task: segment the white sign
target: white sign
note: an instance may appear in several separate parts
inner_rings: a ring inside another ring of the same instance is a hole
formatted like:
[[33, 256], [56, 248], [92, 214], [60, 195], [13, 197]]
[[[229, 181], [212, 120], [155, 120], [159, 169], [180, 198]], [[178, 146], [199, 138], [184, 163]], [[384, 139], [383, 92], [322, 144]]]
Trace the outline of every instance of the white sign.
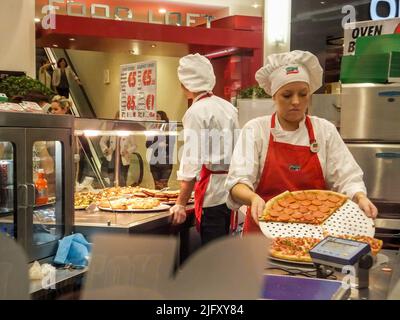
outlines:
[[354, 23], [346, 24], [344, 32], [344, 55], [352, 55], [355, 53], [356, 43], [356, 39], [360, 37], [371, 36], [377, 36], [379, 35], [400, 33], [400, 20], [399, 18], [393, 19], [373, 21], [366, 21]]
[[145, 120], [154, 120], [156, 117], [156, 80], [157, 74], [156, 61], [147, 61], [132, 64], [122, 65], [121, 68], [121, 79], [120, 108], [120, 119]]

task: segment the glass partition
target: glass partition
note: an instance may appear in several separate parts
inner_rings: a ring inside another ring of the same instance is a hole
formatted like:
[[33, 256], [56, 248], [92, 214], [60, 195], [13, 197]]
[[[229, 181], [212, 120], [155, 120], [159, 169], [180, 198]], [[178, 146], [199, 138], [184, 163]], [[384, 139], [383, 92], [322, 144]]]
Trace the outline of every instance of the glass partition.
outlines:
[[33, 145], [32, 154], [33, 158], [32, 167], [33, 180], [35, 189], [35, 198], [33, 214], [33, 229], [32, 233], [33, 241], [33, 245], [41, 245], [58, 240], [63, 236], [62, 223], [62, 207], [56, 204], [62, 203], [62, 181], [63, 177], [62, 172], [62, 164], [63, 154], [61, 141], [36, 141]]
[[0, 141], [0, 232], [8, 235], [14, 238], [15, 236], [15, 203], [14, 198], [15, 174], [14, 147], [11, 142], [4, 141]]
[[[177, 196], [171, 200], [161, 193], [167, 191], [172, 194], [180, 189], [176, 174], [179, 167], [178, 155], [179, 149], [183, 144], [180, 137], [182, 127], [181, 123], [158, 121], [135, 121], [92, 119], [75, 118], [75, 222], [82, 222], [117, 224], [126, 225], [138, 220], [147, 218], [154, 207], [160, 208], [163, 203], [173, 201]], [[150, 198], [156, 198], [158, 206], [151, 207]], [[130, 209], [133, 203], [139, 207], [143, 205], [143, 210]], [[126, 214], [122, 215], [117, 213], [133, 213], [140, 211], [141, 215]], [[144, 199], [139, 204], [139, 199]]]

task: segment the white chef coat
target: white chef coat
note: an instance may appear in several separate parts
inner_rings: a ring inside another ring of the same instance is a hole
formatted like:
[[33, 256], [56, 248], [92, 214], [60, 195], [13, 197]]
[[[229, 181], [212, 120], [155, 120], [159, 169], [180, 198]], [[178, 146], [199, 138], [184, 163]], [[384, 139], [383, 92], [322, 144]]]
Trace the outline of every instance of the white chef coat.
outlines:
[[[178, 180], [189, 181], [195, 179], [199, 179], [199, 174], [204, 163], [209, 170], [216, 171], [228, 171], [231, 157], [233, 151], [235, 140], [235, 129], [237, 136], [239, 132], [238, 115], [237, 110], [232, 104], [216, 96], [207, 97], [202, 99], [200, 98], [205, 95], [200, 95], [194, 101], [183, 117], [184, 135], [184, 150], [177, 175]], [[226, 174], [212, 174], [208, 185], [203, 203], [203, 207], [212, 207], [226, 203], [228, 192], [225, 188]], [[211, 130], [212, 134], [207, 134]]]
[[[363, 179], [363, 173], [361, 169], [350, 152], [333, 124], [326, 120], [318, 117], [310, 116], [311, 121], [316, 139], [319, 146], [318, 156], [327, 187], [331, 190], [345, 194], [351, 198], [358, 192], [362, 192], [366, 193], [366, 189]], [[250, 121], [245, 125], [239, 137], [233, 154], [230, 168], [225, 187], [229, 192], [237, 183], [242, 183], [248, 185], [253, 191], [257, 188], [263, 171], [268, 149], [271, 129], [271, 116], [264, 116]], [[284, 131], [281, 126], [276, 116], [276, 126], [272, 131], [275, 141], [300, 146], [310, 146], [309, 137], [305, 123], [305, 119], [299, 124], [299, 128], [294, 131]], [[234, 210], [242, 206], [237, 203], [229, 196], [227, 202], [228, 206]]]
[[[120, 151], [122, 163], [124, 166], [129, 165], [131, 157], [132, 153], [133, 154], [137, 147], [133, 136], [130, 136], [126, 137], [121, 137], [120, 140]], [[102, 136], [100, 140], [100, 147], [107, 161], [111, 161], [113, 154], [111, 153], [107, 155], [105, 155], [105, 150], [107, 149], [107, 145], [109, 142], [109, 148], [114, 152], [116, 148], [116, 141], [117, 137], [115, 136]], [[122, 155], [123, 151], [127, 151], [127, 155], [123, 156]]]

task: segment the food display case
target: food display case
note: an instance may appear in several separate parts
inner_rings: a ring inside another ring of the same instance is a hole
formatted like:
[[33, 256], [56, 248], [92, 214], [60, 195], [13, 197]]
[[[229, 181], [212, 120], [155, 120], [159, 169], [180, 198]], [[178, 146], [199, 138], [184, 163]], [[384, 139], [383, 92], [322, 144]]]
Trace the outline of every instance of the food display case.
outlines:
[[[166, 123], [162, 121], [137, 121], [94, 119], [76, 118], [74, 134], [75, 156], [75, 191], [74, 230], [83, 234], [90, 239], [93, 234], [98, 232], [119, 233], [143, 233], [164, 234], [179, 232], [171, 226], [169, 209], [176, 199], [179, 193], [179, 183], [176, 178], [176, 173], [179, 167], [178, 152], [183, 143], [180, 137], [182, 127], [180, 123], [172, 122]], [[160, 181], [153, 176], [153, 171], [161, 172], [163, 190], [160, 190]], [[162, 162], [161, 166], [153, 162]]]
[[0, 231], [17, 240], [27, 253], [29, 261], [41, 259], [54, 255], [57, 249], [58, 240], [73, 232], [73, 179], [72, 141], [74, 120], [73, 116], [61, 116], [8, 112], [0, 112]]

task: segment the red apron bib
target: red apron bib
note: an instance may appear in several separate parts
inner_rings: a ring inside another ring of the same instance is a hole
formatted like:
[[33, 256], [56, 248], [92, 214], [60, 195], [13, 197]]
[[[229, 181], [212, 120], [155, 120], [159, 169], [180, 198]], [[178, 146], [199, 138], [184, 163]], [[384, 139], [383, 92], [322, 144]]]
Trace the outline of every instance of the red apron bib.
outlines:
[[[269, 145], [264, 167], [259, 184], [255, 192], [266, 202], [281, 193], [287, 191], [292, 191], [314, 189], [326, 190], [326, 184], [316, 150], [312, 151], [313, 145], [315, 149], [316, 142], [313, 129], [310, 118], [306, 116], [305, 124], [307, 129], [310, 141], [310, 146], [298, 146], [274, 141], [274, 136], [270, 133]], [[250, 208], [248, 208], [244, 225], [243, 233], [256, 232], [261, 232], [260, 228], [254, 221], [251, 215]], [[275, 128], [276, 113], [272, 115], [271, 122], [271, 129]]]
[[[195, 202], [195, 207], [196, 227], [199, 232], [200, 228], [203, 206], [206, 191], [212, 174], [227, 174], [229, 171], [214, 171], [210, 170], [203, 164], [200, 174], [199, 181], [196, 183], [194, 196]], [[232, 211], [231, 216], [231, 231], [235, 231], [237, 227], [238, 220], [237, 213]], [[212, 96], [212, 93], [208, 93], [198, 99], [197, 101]]]

